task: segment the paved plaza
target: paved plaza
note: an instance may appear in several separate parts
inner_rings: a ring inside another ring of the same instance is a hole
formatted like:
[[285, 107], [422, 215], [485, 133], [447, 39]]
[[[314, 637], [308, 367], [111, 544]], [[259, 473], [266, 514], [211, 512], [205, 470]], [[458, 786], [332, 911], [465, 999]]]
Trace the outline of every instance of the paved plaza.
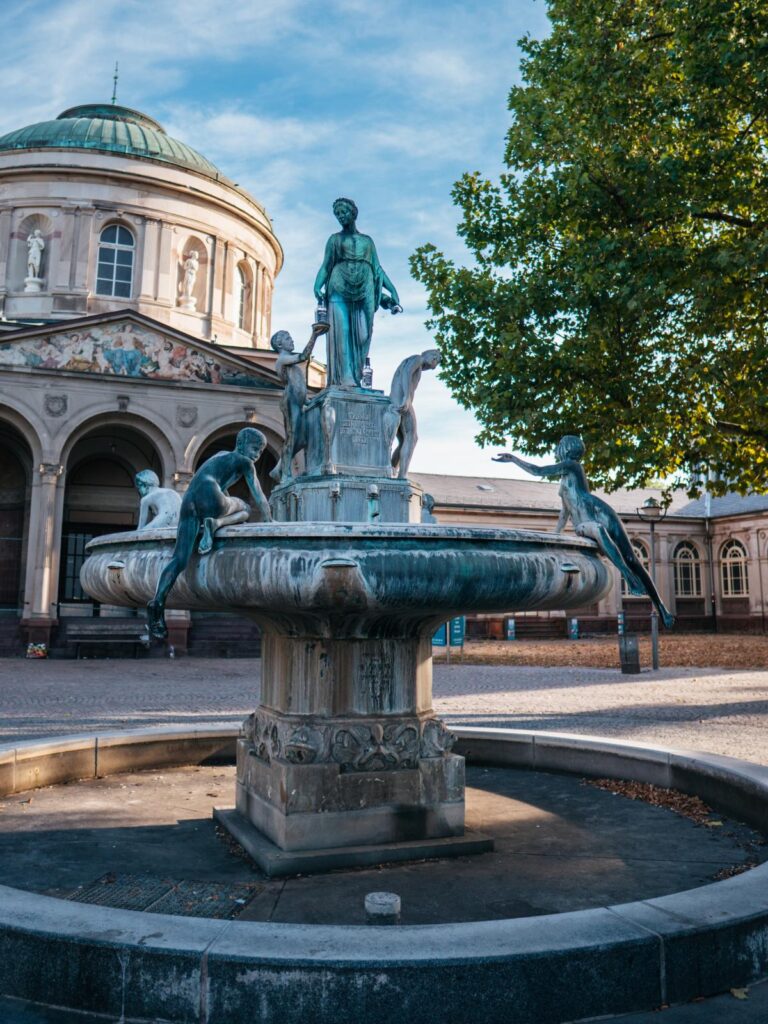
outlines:
[[[768, 764], [768, 671], [670, 668], [628, 677], [610, 669], [552, 668], [458, 664], [435, 664], [435, 703], [438, 713], [454, 724], [503, 726], [593, 734], [730, 755]], [[260, 660], [147, 659], [131, 660], [33, 661], [0, 659], [0, 742], [107, 729], [116, 730], [167, 723], [238, 722], [256, 706], [259, 694]], [[651, 1020], [677, 1024], [707, 1024], [721, 1021], [765, 1024], [768, 1020], [768, 984], [751, 988], [746, 999], [728, 995], [659, 1012], [621, 1017], [628, 1024], [650, 1024]], [[0, 1019], [8, 1024], [85, 1024], [96, 1018], [0, 998]]]
[[[472, 665], [457, 663], [435, 665], [435, 703], [438, 713], [455, 724], [499, 726], [598, 734], [641, 742], [708, 751], [768, 764], [768, 671], [674, 668], [632, 677], [607, 669]], [[256, 707], [259, 694], [260, 661], [256, 659], [209, 660], [205, 659], [71, 660], [35, 661], [0, 659], [0, 742], [79, 732], [175, 723], [239, 721]]]

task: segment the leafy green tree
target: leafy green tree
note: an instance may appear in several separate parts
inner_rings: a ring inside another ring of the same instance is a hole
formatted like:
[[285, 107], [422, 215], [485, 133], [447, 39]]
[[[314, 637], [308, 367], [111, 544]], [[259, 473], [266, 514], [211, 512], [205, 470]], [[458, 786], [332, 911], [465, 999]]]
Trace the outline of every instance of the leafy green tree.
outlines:
[[443, 352], [443, 376], [460, 402], [475, 411], [483, 427], [480, 442], [497, 444], [505, 440], [534, 456], [550, 451], [563, 433], [583, 434], [592, 479], [612, 489], [672, 477], [695, 490], [705, 465], [719, 478], [719, 488], [768, 490], [768, 4], [763, 0], [548, 0], [552, 34], [543, 41], [523, 40], [522, 85], [511, 89], [505, 172], [498, 183], [469, 172], [454, 186], [453, 199], [462, 212], [459, 230], [473, 258], [461, 267], [427, 244], [412, 256], [412, 273], [428, 287], [431, 321]]

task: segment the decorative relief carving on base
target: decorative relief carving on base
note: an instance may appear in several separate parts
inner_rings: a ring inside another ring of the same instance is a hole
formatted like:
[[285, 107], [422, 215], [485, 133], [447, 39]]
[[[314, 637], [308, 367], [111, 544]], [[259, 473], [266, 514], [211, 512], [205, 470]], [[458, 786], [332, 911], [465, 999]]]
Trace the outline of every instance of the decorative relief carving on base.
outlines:
[[345, 771], [380, 771], [416, 768], [420, 759], [439, 758], [452, 749], [456, 738], [439, 719], [398, 718], [391, 721], [353, 719], [324, 721], [281, 718], [264, 711], [257, 711], [244, 722], [243, 735], [251, 742], [251, 753], [262, 761], [283, 760], [295, 764], [336, 763]]

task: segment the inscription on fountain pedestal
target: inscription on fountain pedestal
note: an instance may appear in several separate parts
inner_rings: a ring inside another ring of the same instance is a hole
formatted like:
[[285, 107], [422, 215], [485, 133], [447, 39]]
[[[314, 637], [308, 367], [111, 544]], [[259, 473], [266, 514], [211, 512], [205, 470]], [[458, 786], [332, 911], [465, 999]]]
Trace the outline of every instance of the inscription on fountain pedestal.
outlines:
[[[385, 422], [391, 408], [389, 400], [382, 392], [328, 388], [307, 405], [307, 476], [331, 472], [343, 475], [371, 475], [387, 478], [392, 477], [389, 447], [386, 440]], [[327, 425], [330, 420], [333, 428], [323, 430], [323, 422]]]

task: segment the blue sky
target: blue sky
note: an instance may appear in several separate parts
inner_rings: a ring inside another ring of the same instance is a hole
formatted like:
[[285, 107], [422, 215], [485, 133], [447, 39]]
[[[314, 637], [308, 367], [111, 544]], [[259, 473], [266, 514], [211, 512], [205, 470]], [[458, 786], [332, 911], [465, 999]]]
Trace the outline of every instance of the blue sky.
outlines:
[[[382, 264], [397, 287], [406, 313], [395, 318], [381, 310], [377, 316], [371, 355], [376, 386], [386, 389], [400, 359], [434, 345], [425, 325], [425, 290], [410, 277], [407, 258], [419, 244], [430, 241], [460, 260], [464, 250], [454, 230], [459, 217], [450, 200], [451, 186], [463, 171], [478, 169], [493, 177], [500, 171], [508, 115], [505, 104], [510, 86], [519, 79], [517, 39], [527, 33], [539, 38], [548, 32], [544, 0], [485, 0], [481, 3], [332, 0], [323, 4], [306, 0], [227, 0], [21, 0], [2, 6], [0, 29], [14, 44], [5, 48], [0, 66], [0, 133], [55, 116], [71, 104], [109, 100], [115, 59], [120, 63], [118, 101], [157, 117], [169, 133], [194, 146], [265, 205], [285, 250], [285, 266], [276, 284], [272, 329], [287, 328], [301, 342], [308, 333], [314, 307], [312, 285], [327, 236], [338, 228], [329, 207], [338, 195], [352, 196], [360, 206], [359, 228], [374, 237]], [[517, 477], [516, 468], [495, 464], [473, 442], [478, 426], [434, 376], [426, 373], [417, 396], [420, 440], [412, 470]]]

